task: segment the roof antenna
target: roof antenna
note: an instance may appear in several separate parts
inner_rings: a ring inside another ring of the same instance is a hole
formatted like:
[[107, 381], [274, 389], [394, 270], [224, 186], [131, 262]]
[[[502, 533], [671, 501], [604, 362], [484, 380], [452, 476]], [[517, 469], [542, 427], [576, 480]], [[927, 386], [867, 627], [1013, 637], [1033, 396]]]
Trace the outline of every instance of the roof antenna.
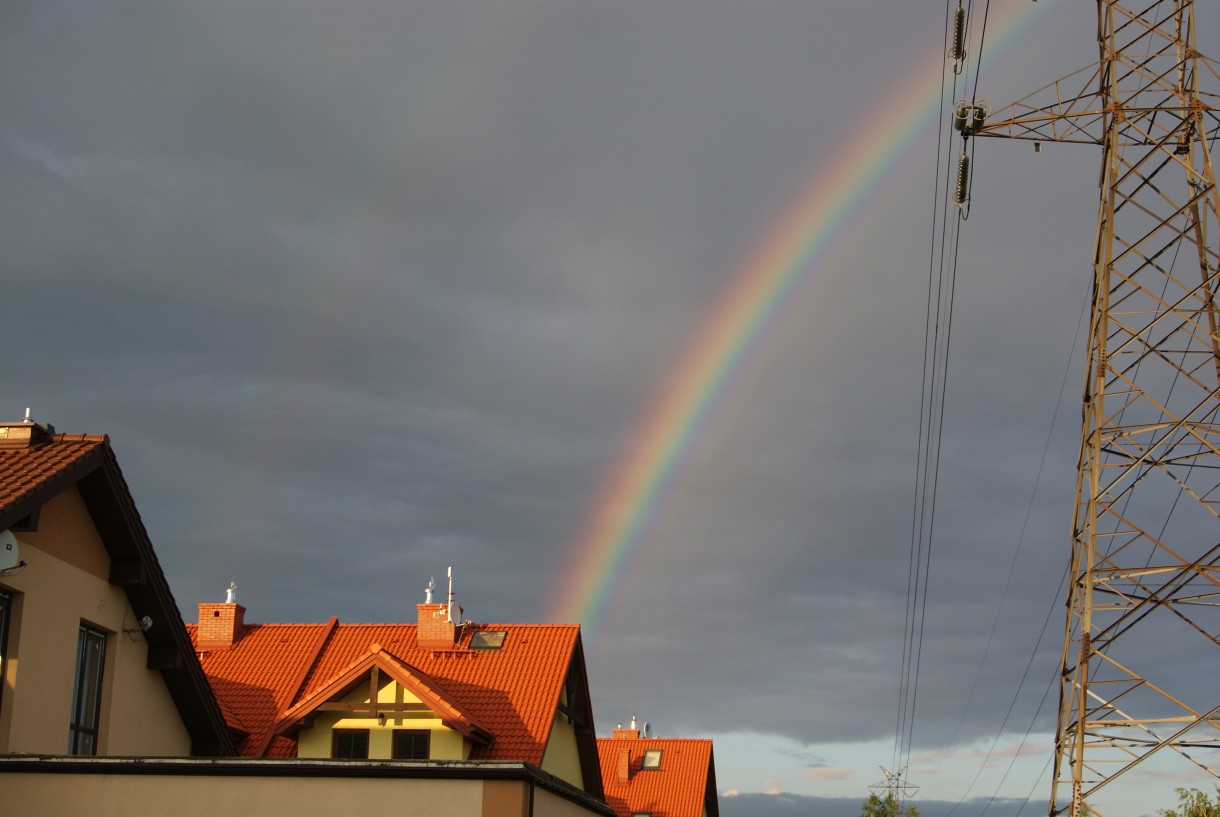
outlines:
[[452, 566], [448, 566], [447, 572], [448, 578], [448, 600], [446, 612], [446, 621], [453, 624], [453, 618], [452, 613], [454, 601]]

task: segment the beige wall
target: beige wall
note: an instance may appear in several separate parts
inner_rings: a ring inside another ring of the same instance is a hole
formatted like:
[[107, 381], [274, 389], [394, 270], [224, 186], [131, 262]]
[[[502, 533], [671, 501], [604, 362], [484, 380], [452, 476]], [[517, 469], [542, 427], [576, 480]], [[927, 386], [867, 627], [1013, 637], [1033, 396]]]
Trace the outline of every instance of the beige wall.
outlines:
[[[216, 817], [221, 814], [286, 815], [297, 817], [331, 817], [338, 814], [358, 814], [362, 817], [433, 817], [440, 812], [449, 817], [528, 817], [531, 785], [525, 781], [441, 780], [389, 778], [273, 777], [85, 774], [38, 774], [11, 772], [0, 775], [5, 808], [15, 814], [62, 815], [90, 814], [96, 817], [162, 817], [169, 812], [179, 817]], [[603, 817], [579, 804], [544, 789], [534, 787], [533, 817]]]
[[[469, 758], [470, 746], [461, 734], [447, 727], [433, 712], [397, 712], [387, 711], [385, 724], [381, 725], [365, 712], [340, 713], [336, 712], [320, 712], [310, 726], [300, 730], [298, 736], [298, 758], [329, 758], [331, 754], [333, 729], [369, 729], [369, 759], [390, 759], [392, 755], [392, 736], [395, 729], [430, 730], [430, 760], [463, 760]], [[378, 689], [378, 702], [420, 704], [419, 698], [390, 679]], [[337, 700], [353, 703], [361, 703], [369, 701], [367, 677], [353, 690]]]
[[545, 789], [535, 788], [534, 811], [535, 817], [589, 817], [591, 812], [580, 805]]
[[[554, 716], [548, 741], [541, 768], [550, 773], [583, 790], [587, 790], [582, 774], [575, 728], [566, 718], [557, 711]], [[566, 695], [561, 695], [561, 704], [567, 704]]]
[[98, 754], [189, 756], [190, 740], [159, 672], [146, 668], [147, 646], [140, 632], [123, 633], [139, 626], [122, 590], [108, 583], [109, 559], [76, 488], [71, 487], [42, 507], [37, 532], [17, 532], [21, 559], [29, 563], [20, 573], [0, 579], [0, 586], [14, 592], [15, 615], [10, 628], [3, 695], [0, 699], [0, 752], [62, 754], [67, 750], [78, 634], [82, 621], [107, 634]]
[[[61, 775], [8, 773], [0, 777], [6, 809], [12, 804], [14, 814], [110, 817], [161, 817], [216, 817], [220, 815], [292, 815], [296, 817], [332, 817], [356, 813], [362, 817], [435, 817], [443, 805], [447, 817], [481, 817], [483, 804], [482, 781], [454, 781], [293, 777], [205, 777], [162, 775]], [[520, 811], [503, 817], [518, 817]]]

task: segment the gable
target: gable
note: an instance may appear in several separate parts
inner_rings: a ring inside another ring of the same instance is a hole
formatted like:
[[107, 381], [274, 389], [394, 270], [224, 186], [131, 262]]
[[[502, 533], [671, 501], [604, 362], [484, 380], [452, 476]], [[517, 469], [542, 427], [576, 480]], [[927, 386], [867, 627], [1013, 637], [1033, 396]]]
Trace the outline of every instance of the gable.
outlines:
[[411, 754], [408, 759], [447, 760], [468, 760], [476, 742], [450, 726], [445, 718], [411, 689], [373, 667], [345, 692], [317, 706], [300, 722], [291, 729], [297, 740], [297, 756], [303, 758], [324, 758], [334, 756], [334, 737], [337, 732], [357, 732], [367, 735], [369, 759], [389, 759], [397, 757], [394, 746], [395, 737], [402, 733], [420, 736], [422, 755]]
[[105, 581], [109, 578], [110, 558], [77, 487], [69, 486], [39, 509], [37, 529], [19, 532], [18, 538], [22, 546], [33, 546], [52, 557]]
[[368, 655], [361, 658], [292, 707], [276, 722], [275, 729], [276, 734], [285, 734], [300, 727], [306, 721], [326, 711], [348, 715], [350, 719], [362, 716], [383, 725], [387, 719], [434, 719], [477, 744], [488, 744], [493, 738], [492, 733], [466, 712], [441, 683], [383, 651], [379, 644], [371, 644]]
[[[91, 590], [77, 590], [76, 601], [89, 601], [94, 612], [80, 611], [78, 623], [91, 623], [108, 632], [115, 642], [133, 635], [143, 655], [139, 668], [160, 672], [159, 684], [167, 690], [178, 719], [188, 734], [192, 754], [229, 755], [235, 750], [214, 696], [192, 650], [175, 603], [106, 436], [54, 434], [50, 428], [27, 422], [0, 424], [0, 530], [14, 529], [20, 543], [27, 544], [31, 556], [41, 556], [92, 580]], [[36, 605], [35, 597], [64, 590], [63, 584], [39, 574], [31, 566], [5, 582], [24, 596], [17, 606]], [[55, 648], [74, 649], [75, 643], [61, 644], [64, 638], [72, 639], [77, 626], [54, 634]], [[154, 623], [147, 630], [134, 626], [146, 616]], [[23, 629], [33, 618], [14, 616]], [[20, 672], [21, 660], [14, 660], [14, 672]]]

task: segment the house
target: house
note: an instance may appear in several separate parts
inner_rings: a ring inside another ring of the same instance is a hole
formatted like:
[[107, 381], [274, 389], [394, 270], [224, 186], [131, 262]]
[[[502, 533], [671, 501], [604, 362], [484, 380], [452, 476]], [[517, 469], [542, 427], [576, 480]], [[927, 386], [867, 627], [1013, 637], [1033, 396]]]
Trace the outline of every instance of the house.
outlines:
[[188, 627], [203, 667], [232, 728], [243, 736], [237, 745], [241, 757], [520, 762], [535, 766], [597, 799], [602, 799], [601, 776], [579, 628], [575, 625], [479, 624], [461, 620], [461, 611], [454, 602], [418, 604], [416, 622], [395, 624], [299, 623], [246, 623], [244, 607], [231, 595], [224, 603], [199, 604], [197, 624]]
[[[359, 812], [364, 817], [424, 817], [442, 808], [450, 817], [615, 817], [606, 800], [579, 627], [574, 625], [494, 624], [467, 622], [453, 602], [417, 604], [415, 622], [397, 624], [250, 624], [235, 597], [198, 605], [196, 624], [184, 624], [106, 436], [67, 434], [28, 420], [0, 425], [0, 789], [6, 814], [82, 814], [100, 810], [132, 817], [211, 817], [218, 812], [317, 816]], [[714, 780], [710, 807], [701, 814], [715, 817]], [[703, 771], [711, 773], [709, 745]]]
[[625, 730], [620, 723], [609, 739], [599, 739], [598, 743], [606, 802], [612, 807], [618, 817], [719, 817], [712, 740], [696, 739], [657, 738], [641, 735], [634, 718]]
[[235, 748], [221, 711], [200, 665], [109, 442], [106, 436], [56, 434], [52, 427], [28, 421], [0, 423], [0, 557], [0, 654], [0, 753], [148, 756], [234, 755]]
[[[60, 434], [28, 420], [0, 424], [0, 789], [6, 814], [121, 813], [132, 816], [210, 817], [219, 812], [327, 817], [357, 811], [364, 817], [424, 817], [442, 808], [452, 817], [614, 817], [603, 801], [578, 627], [474, 625], [449, 619], [449, 605], [420, 606], [420, 625], [247, 625], [236, 601], [200, 606], [202, 625], [185, 626], [106, 436]], [[215, 674], [216, 694], [204, 667]]]

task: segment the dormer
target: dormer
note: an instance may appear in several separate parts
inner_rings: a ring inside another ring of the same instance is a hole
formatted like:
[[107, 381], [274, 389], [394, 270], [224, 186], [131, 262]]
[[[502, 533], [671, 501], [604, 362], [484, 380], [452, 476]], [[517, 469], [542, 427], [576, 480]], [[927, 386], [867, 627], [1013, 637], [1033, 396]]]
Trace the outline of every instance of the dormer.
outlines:
[[431, 760], [468, 760], [474, 747], [488, 745], [495, 736], [460, 707], [440, 682], [384, 651], [378, 644], [372, 644], [368, 653], [285, 712], [275, 725], [275, 733], [296, 737], [298, 758]]

